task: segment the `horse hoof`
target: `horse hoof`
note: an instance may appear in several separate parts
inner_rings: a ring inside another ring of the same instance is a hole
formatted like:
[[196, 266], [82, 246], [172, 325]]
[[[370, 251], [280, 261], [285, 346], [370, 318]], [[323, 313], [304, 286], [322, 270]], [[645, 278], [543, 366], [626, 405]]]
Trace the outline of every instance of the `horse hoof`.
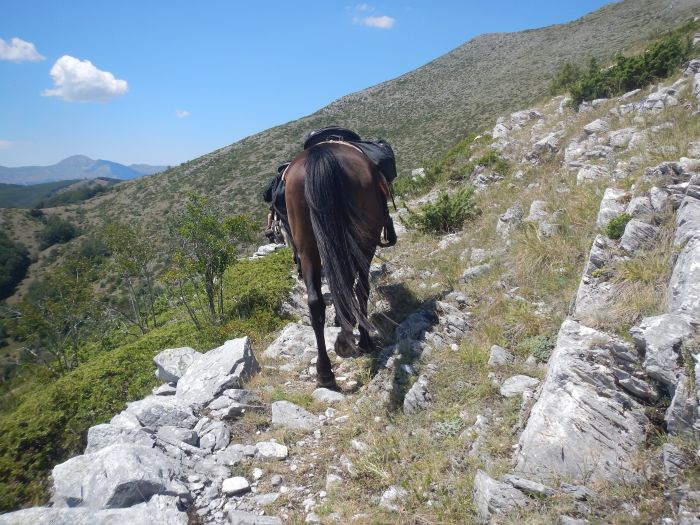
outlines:
[[317, 388], [323, 388], [336, 391], [340, 391], [340, 389], [336, 382], [334, 375], [329, 378], [317, 378]]

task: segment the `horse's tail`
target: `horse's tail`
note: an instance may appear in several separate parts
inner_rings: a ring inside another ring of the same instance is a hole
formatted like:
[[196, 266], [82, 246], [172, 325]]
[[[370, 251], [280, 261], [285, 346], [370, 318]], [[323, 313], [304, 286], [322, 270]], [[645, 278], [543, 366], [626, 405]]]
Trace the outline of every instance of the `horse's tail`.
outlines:
[[362, 249], [363, 243], [362, 219], [358, 215], [352, 202], [347, 174], [330, 148], [320, 146], [309, 148], [305, 163], [305, 197], [310, 209], [312, 226], [326, 275], [328, 279], [338, 320], [344, 329], [351, 330], [356, 323], [371, 331], [371, 324], [361, 308], [355, 290], [355, 286], [366, 288], [362, 292], [367, 296], [367, 279], [356, 282], [356, 275], [367, 275], [369, 268], [369, 261]]

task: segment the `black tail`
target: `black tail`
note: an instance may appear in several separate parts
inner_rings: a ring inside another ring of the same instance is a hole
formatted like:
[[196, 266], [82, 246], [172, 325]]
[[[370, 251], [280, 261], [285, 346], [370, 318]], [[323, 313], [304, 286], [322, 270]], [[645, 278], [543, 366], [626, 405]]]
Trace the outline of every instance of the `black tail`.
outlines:
[[[322, 146], [318, 146], [308, 150], [305, 166], [305, 198], [310, 208], [312, 226], [331, 291], [338, 319], [343, 329], [352, 330], [356, 322], [371, 331], [371, 324], [360, 308], [359, 302], [355, 293], [355, 286], [367, 286], [361, 278], [356, 285], [356, 276], [366, 275], [369, 270], [369, 260], [362, 250], [363, 242], [362, 222], [358, 216], [352, 203], [348, 186], [348, 176], [331, 150]], [[369, 290], [361, 290], [366, 294]]]

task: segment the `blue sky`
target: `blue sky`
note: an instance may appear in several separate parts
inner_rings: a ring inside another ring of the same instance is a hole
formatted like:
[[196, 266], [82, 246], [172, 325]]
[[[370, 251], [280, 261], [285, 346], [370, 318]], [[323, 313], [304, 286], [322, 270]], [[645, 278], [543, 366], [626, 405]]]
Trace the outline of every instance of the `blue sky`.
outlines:
[[104, 2], [28, 0], [4, 3], [0, 19], [0, 166], [49, 165], [75, 153], [125, 163], [178, 164], [270, 127], [307, 115], [340, 97], [404, 74], [451, 50], [480, 33], [514, 31], [570, 21], [605, 4], [606, 0], [539, 0], [443, 1], [413, 0], [360, 3], [323, 0], [241, 2], [237, 1], [134, 1]]

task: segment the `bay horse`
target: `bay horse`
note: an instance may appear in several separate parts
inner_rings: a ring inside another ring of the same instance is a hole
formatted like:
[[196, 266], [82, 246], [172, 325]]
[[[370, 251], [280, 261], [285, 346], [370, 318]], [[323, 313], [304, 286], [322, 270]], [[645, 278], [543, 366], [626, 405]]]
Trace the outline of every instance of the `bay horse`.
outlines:
[[380, 188], [380, 175], [376, 166], [356, 147], [346, 142], [322, 142], [303, 151], [291, 162], [285, 175], [286, 183], [285, 196], [293, 245], [297, 254], [302, 278], [307, 288], [309, 313], [317, 344], [318, 356], [316, 366], [318, 387], [338, 389], [324, 340], [325, 304], [321, 290], [322, 265], [328, 280], [341, 332], [335, 344], [336, 354], [344, 358], [356, 354], [352, 331], [357, 324], [360, 332], [359, 350], [367, 354], [375, 349], [370, 335], [372, 328], [367, 316], [367, 304], [369, 293], [369, 273], [370, 263], [381, 240], [381, 233], [385, 220], [385, 198]]

